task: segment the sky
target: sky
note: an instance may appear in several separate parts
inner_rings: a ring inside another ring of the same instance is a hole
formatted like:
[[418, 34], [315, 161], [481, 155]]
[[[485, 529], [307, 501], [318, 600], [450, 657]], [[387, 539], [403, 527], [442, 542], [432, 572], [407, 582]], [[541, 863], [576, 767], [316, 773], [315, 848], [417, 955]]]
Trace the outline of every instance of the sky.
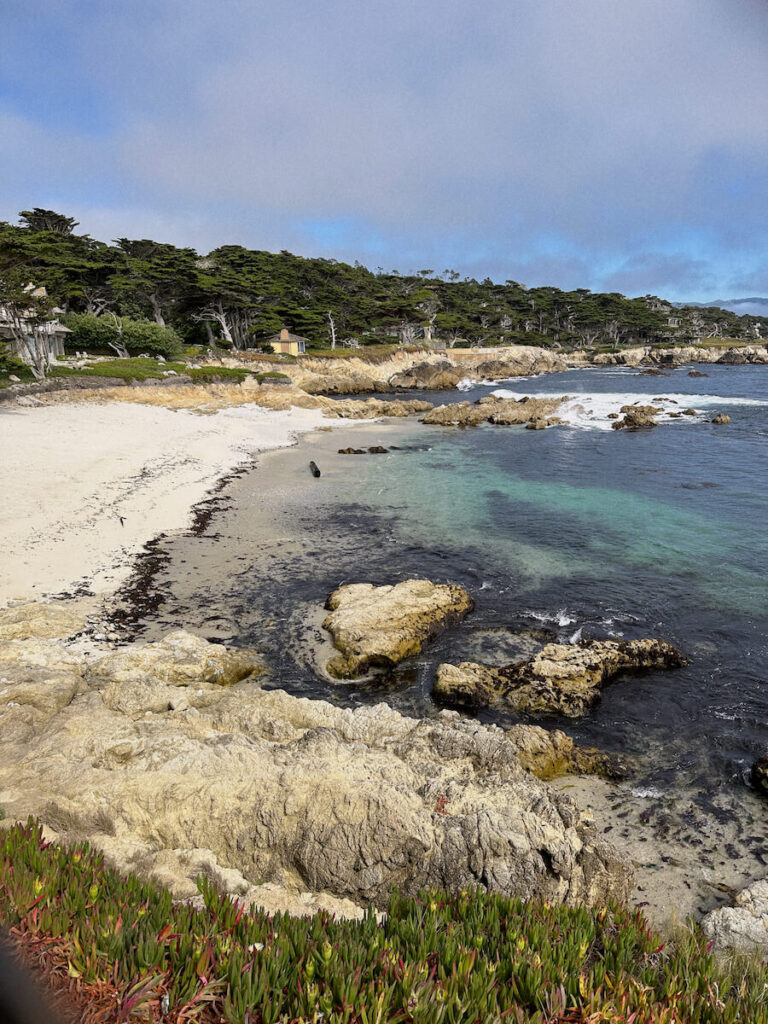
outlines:
[[768, 0], [360, 0], [0, 0], [0, 219], [16, 223], [19, 210], [41, 205], [74, 216], [95, 239], [151, 237], [207, 252], [221, 243], [329, 257], [391, 270], [448, 269], [473, 277], [696, 300], [768, 295]]

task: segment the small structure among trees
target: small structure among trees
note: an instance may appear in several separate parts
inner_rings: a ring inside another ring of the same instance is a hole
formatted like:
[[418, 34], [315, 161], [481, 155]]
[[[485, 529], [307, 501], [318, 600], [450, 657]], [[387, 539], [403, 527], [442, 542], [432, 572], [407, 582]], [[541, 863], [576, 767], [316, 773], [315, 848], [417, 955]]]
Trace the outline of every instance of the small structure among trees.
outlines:
[[52, 304], [44, 287], [36, 287], [30, 283], [23, 286], [6, 286], [0, 306], [0, 340], [10, 341], [13, 353], [29, 366], [36, 378], [42, 379], [47, 375], [53, 359], [63, 356], [65, 337], [72, 332], [55, 317], [63, 311]]
[[287, 354], [295, 356], [305, 353], [308, 339], [302, 337], [291, 333], [285, 326], [279, 333], [274, 335], [267, 339], [267, 343], [271, 346], [273, 352]]

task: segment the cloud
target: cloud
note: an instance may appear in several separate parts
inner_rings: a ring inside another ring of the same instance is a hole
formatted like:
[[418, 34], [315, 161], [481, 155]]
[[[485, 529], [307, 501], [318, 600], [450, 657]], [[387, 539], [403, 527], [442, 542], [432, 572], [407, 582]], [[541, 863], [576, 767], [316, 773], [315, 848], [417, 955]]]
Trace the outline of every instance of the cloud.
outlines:
[[[40, 82], [34, 96], [22, 71], [36, 40], [12, 25], [11, 93], [25, 109], [8, 108], [38, 140], [31, 149], [18, 132], [2, 142], [10, 174], [4, 195], [16, 196], [31, 154], [35, 168], [20, 206], [54, 193], [100, 213], [90, 230], [129, 209], [146, 211], [147, 225], [171, 223], [194, 238], [362, 259], [371, 264], [445, 266], [501, 279], [549, 273], [551, 283], [694, 294], [720, 290], [743, 268], [765, 264], [768, 253], [768, 121], [758, 114], [768, 101], [768, 15], [762, 5], [744, 0], [649, 0], [640, 5], [616, 0], [486, 0], [472, 10], [454, 0], [377, 0], [363, 5], [346, 0], [204, 3], [200, 0], [105, 5], [82, 0], [58, 4], [57, 69], [66, 55], [59, 94], [72, 98], [63, 134], [60, 114], [46, 120], [44, 99], [57, 82]], [[44, 163], [44, 140], [55, 140], [61, 159]], [[25, 4], [45, 24], [45, 3]], [[111, 231], [135, 234], [129, 222]]]

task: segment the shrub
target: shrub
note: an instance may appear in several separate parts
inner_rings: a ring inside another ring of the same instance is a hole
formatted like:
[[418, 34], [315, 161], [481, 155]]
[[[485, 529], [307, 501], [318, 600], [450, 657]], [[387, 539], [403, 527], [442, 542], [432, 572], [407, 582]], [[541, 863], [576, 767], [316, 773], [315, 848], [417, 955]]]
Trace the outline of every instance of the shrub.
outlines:
[[68, 849], [45, 843], [39, 825], [31, 821], [11, 827], [0, 840], [0, 925], [48, 956], [47, 964], [88, 998], [103, 1000], [120, 1021], [142, 1012], [146, 1019], [200, 1020], [273, 1024], [282, 1020], [324, 1021], [345, 1024], [451, 1024], [508, 1020], [513, 1024], [723, 1024], [768, 1022], [765, 969], [758, 964], [717, 964], [699, 931], [690, 930], [668, 945], [649, 929], [642, 913], [617, 906], [565, 907], [472, 891], [452, 895], [429, 890], [412, 899], [393, 892], [382, 920], [371, 911], [360, 921], [338, 921], [326, 914], [300, 919], [249, 910], [219, 893], [208, 879], [198, 879], [204, 907], [178, 903], [158, 885], [105, 868], [102, 857], [84, 844]]
[[[160, 325], [151, 320], [122, 317], [122, 340], [130, 354], [146, 353], [171, 358], [181, 354], [183, 347], [182, 340], [172, 328]], [[72, 332], [65, 340], [65, 351], [72, 353], [79, 351], [94, 353], [115, 352], [111, 345], [119, 339], [111, 316], [97, 316], [86, 313], [70, 313], [64, 319], [64, 323]]]

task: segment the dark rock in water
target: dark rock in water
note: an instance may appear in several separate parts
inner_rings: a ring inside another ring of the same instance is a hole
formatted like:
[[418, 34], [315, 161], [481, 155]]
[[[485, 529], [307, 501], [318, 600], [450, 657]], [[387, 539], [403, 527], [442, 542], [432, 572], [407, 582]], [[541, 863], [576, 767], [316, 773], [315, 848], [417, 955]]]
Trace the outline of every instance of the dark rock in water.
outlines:
[[751, 769], [751, 777], [753, 785], [768, 796], [768, 755], [765, 755], [754, 762]]
[[698, 411], [693, 408], [687, 408], [682, 411], [682, 415], [689, 416], [694, 416], [698, 415]]
[[314, 478], [318, 478], [321, 476], [321, 472], [317, 465], [314, 461], [310, 461], [309, 466], [311, 472]]
[[635, 430], [640, 428], [653, 427], [657, 426], [658, 424], [655, 418], [661, 410], [655, 406], [649, 405], [626, 405], [621, 407], [621, 411], [625, 416], [621, 419], [616, 419], [612, 426], [612, 430], [624, 429]]
[[603, 685], [622, 671], [678, 668], [689, 662], [673, 645], [660, 638], [624, 641], [592, 641], [581, 644], [547, 644], [533, 659], [499, 668], [468, 662], [457, 665], [443, 664], [438, 667], [433, 694], [445, 703], [467, 707], [498, 706], [532, 714], [561, 713], [573, 718], [584, 714], [599, 698]]
[[730, 416], [724, 413], [719, 413], [712, 419], [711, 423], [721, 425], [731, 423]]
[[610, 419], [614, 420], [619, 419], [619, 414], [614, 412], [607, 414], [607, 418]]
[[378, 445], [380, 446], [372, 446], [368, 448], [368, 453], [373, 454], [388, 454], [388, 448]]
[[689, 377], [696, 378], [701, 378], [708, 377], [709, 375], [696, 369], [692, 369], [688, 374]]
[[367, 453], [364, 449], [358, 449], [351, 447], [346, 448], [338, 450], [338, 454], [343, 455], [362, 455]]
[[385, 454], [387, 454], [389, 450], [382, 446], [372, 446], [367, 449], [359, 449], [350, 447], [338, 450], [338, 454], [345, 455]]
[[662, 371], [654, 367], [650, 367], [642, 372], [641, 375], [648, 376], [667, 376], [669, 375], [662, 372]]

